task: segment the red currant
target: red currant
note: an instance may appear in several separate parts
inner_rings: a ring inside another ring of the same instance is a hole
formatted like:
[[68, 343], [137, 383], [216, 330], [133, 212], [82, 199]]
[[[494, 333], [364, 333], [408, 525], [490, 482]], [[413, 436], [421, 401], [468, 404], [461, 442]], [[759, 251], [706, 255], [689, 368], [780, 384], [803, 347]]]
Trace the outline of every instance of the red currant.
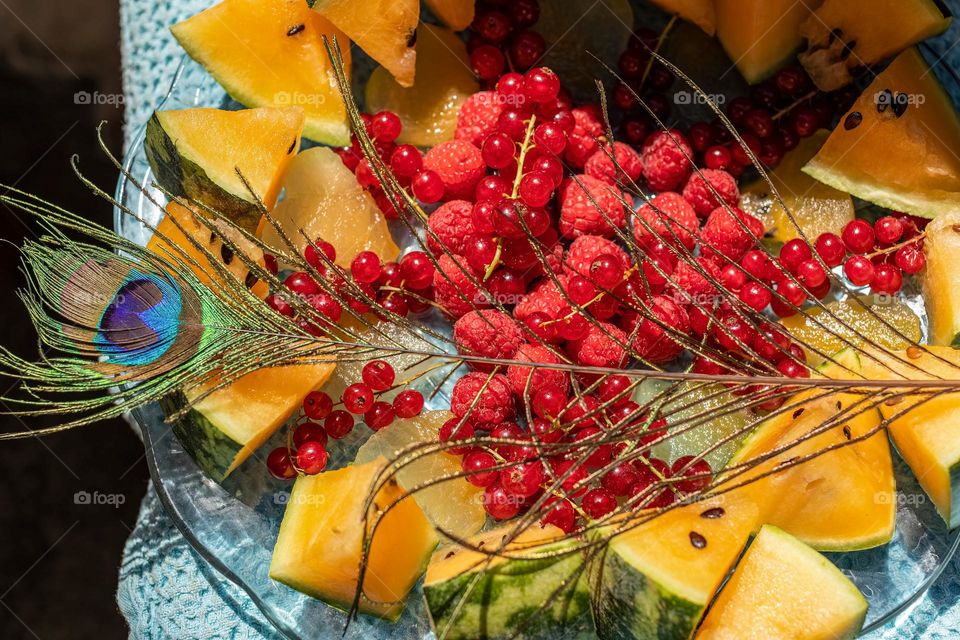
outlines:
[[615, 496], [626, 496], [629, 492], [631, 487], [638, 482], [640, 478], [635, 468], [628, 463], [622, 463], [607, 472], [601, 479], [601, 484]]
[[372, 405], [374, 401], [374, 397], [373, 392], [370, 387], [363, 383], [355, 383], [348, 386], [343, 392], [342, 401], [347, 411], [354, 414], [364, 414]]
[[544, 39], [539, 33], [532, 31], [526, 30], [520, 32], [514, 37], [509, 49], [510, 56], [515, 68], [522, 69], [528, 69], [540, 59], [544, 54], [546, 50], [546, 44]]
[[270, 294], [264, 301], [275, 311], [287, 317], [294, 317], [294, 311], [292, 307], [283, 295], [279, 294]]
[[496, 483], [499, 475], [499, 471], [490, 471], [497, 463], [493, 455], [485, 451], [475, 451], [466, 454], [461, 462], [461, 468], [466, 474], [466, 480], [472, 484], [479, 487], [488, 487]]
[[546, 103], [555, 99], [560, 91], [560, 81], [557, 75], [553, 71], [546, 67], [537, 67], [529, 70], [524, 76], [524, 89], [526, 97], [534, 103]]
[[516, 154], [516, 145], [513, 138], [505, 133], [501, 132], [494, 132], [487, 136], [482, 145], [481, 150], [481, 154], [484, 161], [490, 168], [496, 169], [500, 169], [504, 168], [513, 162]]
[[[473, 438], [475, 434], [474, 428], [470, 422], [455, 417], [446, 421], [441, 427], [438, 434], [439, 441], [443, 443], [454, 442]], [[472, 447], [468, 446], [452, 446], [445, 450], [453, 455], [463, 455], [471, 451]]]
[[408, 389], [401, 392], [393, 399], [393, 407], [397, 417], [406, 419], [419, 415], [423, 409], [424, 405], [424, 396], [417, 390]]
[[333, 404], [332, 400], [328, 394], [322, 391], [312, 391], [304, 398], [303, 405], [303, 410], [307, 417], [313, 420], [323, 419], [330, 414]]
[[510, 494], [522, 498], [527, 498], [535, 494], [543, 481], [543, 467], [539, 460], [512, 466], [500, 472], [500, 483], [504, 490]]
[[494, 46], [485, 44], [479, 46], [470, 53], [470, 62], [471, 68], [476, 76], [481, 80], [486, 81], [491, 81], [499, 77], [503, 70], [506, 63], [505, 58], [501, 50]]
[[283, 480], [288, 480], [293, 478], [297, 475], [297, 471], [291, 459], [289, 451], [286, 446], [274, 448], [268, 455], [266, 462], [268, 470], [275, 478]]
[[364, 383], [375, 392], [379, 392], [387, 390], [393, 385], [395, 378], [395, 372], [393, 367], [387, 362], [383, 360], [373, 360], [364, 365], [362, 369], [361, 376]]
[[382, 143], [395, 141], [400, 134], [402, 129], [402, 124], [399, 117], [396, 114], [389, 111], [381, 111], [373, 116], [370, 125], [370, 133], [372, 138], [377, 141]]
[[604, 488], [596, 488], [589, 490], [582, 499], [581, 505], [585, 513], [591, 518], [598, 519], [616, 510], [617, 502], [612, 492]]
[[875, 293], [886, 294], [892, 295], [899, 291], [903, 283], [902, 274], [900, 270], [897, 266], [886, 263], [876, 265], [874, 276], [870, 283], [871, 291]]
[[[675, 461], [671, 467], [670, 474], [671, 477], [681, 476], [685, 478], [674, 485], [677, 489], [686, 493], [694, 493], [707, 487], [710, 483], [712, 470], [709, 464], [704, 460], [694, 460], [694, 456], [682, 456]], [[704, 476], [702, 477], [692, 477], [694, 476]]]
[[408, 144], [403, 144], [396, 147], [391, 155], [390, 162], [392, 169], [397, 176], [408, 178], [412, 178], [420, 172], [423, 166], [422, 155], [418, 149], [412, 145]]
[[352, 415], [346, 411], [338, 409], [331, 412], [326, 418], [324, 424], [325, 430], [330, 437], [336, 439], [341, 439], [350, 433], [354, 426], [354, 419]]
[[401, 276], [406, 287], [413, 290], [420, 290], [430, 286], [433, 280], [435, 268], [428, 254], [422, 251], [413, 251], [404, 255], [399, 262]]
[[844, 273], [854, 286], [864, 286], [871, 283], [874, 277], [875, 270], [872, 261], [863, 256], [856, 255], [848, 258], [844, 264]]
[[832, 233], [827, 232], [822, 234], [816, 239], [815, 246], [818, 254], [827, 266], [832, 267], [838, 266], [842, 263], [846, 253], [845, 247], [840, 237]]
[[520, 500], [510, 494], [500, 485], [495, 484], [490, 486], [485, 490], [483, 500], [485, 509], [490, 516], [497, 520], [503, 520], [511, 518], [518, 514], [520, 507]]
[[896, 243], [902, 236], [905, 230], [904, 224], [899, 218], [892, 216], [885, 216], [878, 219], [875, 223], [874, 227], [877, 240], [883, 245], [891, 245]]
[[567, 533], [574, 531], [576, 523], [576, 512], [569, 500], [562, 498], [551, 503], [541, 520], [544, 525], [553, 525]]
[[[520, 182], [518, 193], [520, 198], [527, 207], [537, 208], [545, 206], [549, 201], [553, 193], [554, 186], [551, 178], [542, 172], [534, 171], [523, 176]], [[549, 224], [549, 218], [546, 223]]]
[[894, 259], [896, 266], [900, 268], [903, 272], [911, 275], [919, 272], [924, 266], [926, 261], [925, 256], [920, 247], [915, 243], [901, 247], [895, 254]]
[[801, 263], [797, 268], [796, 272], [801, 282], [810, 289], [820, 287], [827, 279], [826, 273], [818, 261], [810, 259]]
[[438, 174], [431, 170], [427, 169], [419, 172], [413, 180], [411, 187], [415, 196], [422, 202], [426, 204], [434, 203], [438, 201], [442, 198], [444, 191], [444, 186], [442, 180]]
[[796, 273], [801, 263], [808, 260], [813, 256], [809, 245], [801, 239], [796, 238], [789, 241], [782, 246], [779, 255], [781, 263], [792, 273]]
[[377, 254], [371, 251], [362, 251], [355, 256], [350, 265], [351, 273], [356, 281], [362, 283], [373, 283], [377, 281], [381, 273], [381, 262]]
[[377, 401], [372, 403], [371, 407], [364, 413], [364, 421], [371, 430], [378, 431], [391, 424], [395, 418], [395, 412], [392, 404], [384, 401]]
[[296, 466], [304, 473], [308, 475], [313, 475], [322, 472], [328, 463], [328, 455], [326, 449], [320, 442], [314, 441], [308, 441], [298, 448], [296, 455]]
[[766, 286], [758, 282], [752, 281], [743, 286], [740, 290], [738, 295], [740, 300], [749, 307], [757, 311], [761, 311], [769, 305], [772, 299], [772, 294]]
[[314, 295], [320, 292], [319, 284], [308, 274], [304, 272], [294, 272], [287, 277], [284, 281], [284, 286], [296, 295], [305, 297]]
[[846, 224], [841, 234], [843, 241], [849, 251], [853, 253], [860, 254], [868, 252], [874, 246], [876, 238], [873, 227], [867, 221], [860, 219], [856, 219]]

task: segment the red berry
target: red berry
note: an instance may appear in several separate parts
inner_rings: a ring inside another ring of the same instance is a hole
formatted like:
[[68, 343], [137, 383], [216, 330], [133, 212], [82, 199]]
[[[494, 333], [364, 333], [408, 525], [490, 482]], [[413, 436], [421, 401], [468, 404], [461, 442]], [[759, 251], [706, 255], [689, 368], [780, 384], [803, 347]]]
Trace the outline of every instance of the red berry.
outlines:
[[512, 99], [513, 102], [519, 102], [518, 97], [524, 94], [524, 77], [521, 73], [511, 72], [501, 76], [496, 85], [497, 93], [504, 98]]
[[488, 471], [498, 464], [493, 455], [485, 451], [475, 451], [466, 454], [461, 463], [461, 468], [466, 474], [466, 480], [472, 484], [479, 487], [488, 487], [496, 483], [499, 475], [499, 471]]
[[328, 455], [326, 449], [320, 442], [312, 441], [308, 441], [302, 446], [298, 448], [296, 456], [296, 466], [304, 473], [308, 475], [313, 475], [322, 472], [328, 463]]
[[628, 376], [622, 375], [611, 375], [604, 378], [599, 387], [597, 393], [599, 399], [611, 408], [621, 406], [630, 401], [630, 394], [628, 390], [632, 388], [633, 384]]
[[827, 281], [827, 275], [819, 262], [811, 259], [801, 262], [796, 271], [799, 279], [807, 288], [812, 289], [819, 287]]
[[769, 305], [773, 296], [764, 284], [752, 281], [743, 286], [739, 292], [739, 299], [745, 304], [756, 311], [761, 311]]
[[323, 426], [317, 423], [308, 421], [300, 423], [295, 427], [292, 440], [295, 447], [299, 449], [304, 443], [311, 441], [316, 441], [326, 447], [328, 436]]
[[779, 372], [786, 377], [793, 378], [809, 377], [809, 372], [805, 366], [793, 359], [785, 358], [778, 363], [776, 367]]
[[371, 136], [375, 140], [382, 143], [395, 141], [400, 134], [402, 129], [402, 124], [399, 117], [394, 113], [387, 111], [381, 111], [373, 116], [369, 127]]
[[294, 317], [294, 312], [293, 308], [285, 298], [283, 295], [277, 294], [270, 294], [264, 301], [275, 311], [285, 316], [290, 317]]
[[[470, 439], [474, 437], [475, 433], [472, 423], [459, 417], [454, 417], [444, 422], [439, 431], [438, 436], [439, 441], [443, 443], [453, 442]], [[463, 455], [473, 449], [469, 446], [452, 446], [445, 450], [453, 455]]]
[[534, 25], [540, 17], [540, 8], [537, 0], [513, 0], [507, 4], [508, 16], [516, 29], [525, 29]]
[[387, 426], [393, 422], [395, 417], [395, 412], [392, 404], [384, 401], [378, 401], [373, 403], [369, 409], [364, 413], [364, 421], [370, 429], [377, 431]]
[[811, 259], [812, 255], [811, 248], [806, 242], [799, 238], [795, 238], [785, 243], [781, 248], [779, 256], [782, 264], [792, 273], [796, 273], [799, 266], [803, 262]]
[[513, 138], [502, 131], [490, 134], [484, 141], [481, 150], [484, 162], [491, 168], [496, 169], [503, 169], [515, 160], [516, 149], [516, 145]]
[[724, 170], [730, 168], [732, 161], [732, 157], [729, 150], [723, 146], [713, 146], [706, 151], [704, 155], [704, 161], [707, 167], [714, 170]]
[[554, 187], [552, 179], [544, 173], [534, 171], [523, 176], [519, 185], [519, 197], [527, 207], [537, 208], [545, 206], [549, 201], [553, 193]]
[[512, 495], [522, 498], [528, 498], [537, 492], [543, 480], [543, 469], [541, 461], [537, 460], [512, 466], [500, 472], [500, 483], [504, 490]]
[[395, 372], [393, 367], [387, 362], [383, 360], [373, 360], [364, 365], [362, 369], [361, 376], [364, 383], [371, 389], [376, 392], [384, 391], [388, 389], [393, 385], [395, 378]]
[[276, 478], [283, 480], [288, 480], [293, 478], [298, 474], [291, 459], [289, 451], [286, 446], [274, 448], [268, 455], [266, 463], [269, 472]]
[[519, 33], [514, 37], [509, 49], [510, 57], [515, 67], [519, 69], [528, 69], [534, 64], [543, 56], [546, 49], [546, 44], [544, 38], [537, 32], [526, 30]]
[[576, 511], [568, 499], [560, 499], [551, 503], [541, 520], [544, 525], [550, 524], [557, 527], [566, 533], [570, 533], [575, 529], [576, 519]]
[[511, 30], [511, 24], [510, 20], [506, 14], [500, 11], [492, 10], [476, 14], [470, 28], [487, 41], [497, 43], [504, 41], [508, 36]]
[[544, 67], [537, 67], [529, 70], [524, 76], [524, 90], [527, 98], [536, 103], [545, 103], [555, 99], [560, 90], [560, 81], [556, 74], [548, 68]]
[[925, 256], [920, 247], [915, 243], [901, 247], [895, 254], [894, 259], [896, 264], [903, 272], [911, 275], [919, 272], [924, 266], [926, 261]]
[[905, 228], [903, 223], [899, 218], [892, 216], [885, 216], [878, 219], [875, 223], [874, 227], [877, 240], [884, 245], [891, 245], [896, 243], [903, 235]]
[[343, 392], [342, 401], [348, 412], [355, 414], [364, 414], [372, 405], [374, 401], [374, 397], [373, 392], [370, 387], [363, 383], [355, 383], [348, 386]]
[[296, 295], [305, 297], [314, 295], [320, 292], [319, 286], [313, 278], [308, 274], [304, 272], [294, 272], [287, 277], [284, 281], [284, 286]]
[[401, 276], [406, 288], [414, 290], [420, 290], [429, 287], [433, 279], [435, 269], [429, 256], [424, 251], [413, 251], [404, 255], [401, 259], [399, 265]]
[[613, 493], [604, 488], [596, 488], [587, 492], [582, 499], [581, 505], [585, 513], [591, 518], [598, 519], [612, 512], [616, 509], [617, 503]]
[[516, 516], [519, 511], [521, 501], [514, 496], [510, 495], [502, 486], [496, 484], [488, 487], [484, 493], [483, 501], [485, 509], [490, 516], [497, 520], [504, 520]]
[[413, 180], [411, 187], [415, 196], [422, 202], [428, 204], [434, 203], [440, 200], [443, 196], [444, 190], [444, 186], [443, 182], [438, 174], [431, 170], [427, 169], [418, 173]]
[[476, 76], [481, 80], [490, 81], [496, 79], [502, 72], [506, 63], [504, 55], [498, 48], [491, 45], [484, 44], [479, 46], [470, 53], [470, 62], [471, 68]]
[[324, 424], [325, 430], [330, 437], [336, 439], [340, 439], [346, 436], [352, 431], [354, 424], [354, 419], [352, 415], [346, 411], [338, 409], [331, 412], [326, 418]]
[[842, 239], [847, 248], [850, 252], [860, 254], [868, 252], [874, 245], [876, 239], [873, 227], [867, 221], [860, 219], [856, 219], [846, 224], [842, 232]]
[[822, 234], [816, 239], [815, 246], [818, 254], [827, 266], [832, 267], [838, 266], [842, 263], [846, 253], [845, 247], [840, 237], [832, 233], [827, 232]]
[[622, 463], [607, 472], [601, 479], [601, 485], [611, 492], [616, 496], [626, 496], [629, 492], [631, 487], [639, 481], [640, 477], [635, 468], [628, 463]]
[[332, 409], [333, 404], [332, 400], [328, 394], [322, 391], [311, 391], [305, 398], [303, 402], [303, 410], [307, 417], [313, 420], [323, 419], [329, 415]]
[[548, 384], [534, 391], [531, 407], [535, 414], [541, 418], [550, 419], [558, 417], [567, 404], [567, 400], [566, 393], [555, 385]]
[[322, 273], [326, 272], [329, 263], [333, 263], [336, 258], [336, 249], [332, 244], [318, 237], [313, 244], [308, 244], [304, 250], [304, 257], [308, 264]]
[[271, 274], [276, 275], [279, 270], [279, 266], [277, 260], [275, 256], [271, 254], [264, 254], [264, 266]]
[[[677, 459], [671, 467], [670, 473], [671, 477], [681, 476], [690, 479], [686, 479], [678, 482], [674, 485], [678, 490], [688, 493], [693, 493], [708, 487], [711, 481], [711, 476], [712, 470], [709, 464], [704, 460], [698, 460], [694, 462], [694, 456], [684, 456]], [[704, 476], [695, 478], [691, 476], [700, 476]]]
[[424, 397], [418, 390], [404, 390], [397, 395], [393, 401], [393, 407], [397, 417], [408, 419], [420, 414], [424, 406]]
[[871, 291], [875, 293], [886, 294], [894, 294], [900, 290], [903, 281], [900, 269], [896, 266], [891, 264], [884, 263], [876, 265], [874, 276], [870, 283]]
[[872, 262], [867, 257], [856, 255], [848, 258], [844, 264], [844, 272], [847, 278], [856, 286], [863, 286], [871, 283], [874, 277], [875, 268]]
[[390, 162], [392, 168], [395, 174], [400, 177], [411, 178], [421, 171], [423, 164], [422, 155], [418, 149], [412, 145], [408, 144], [404, 144], [396, 147], [391, 155]]
[[381, 262], [377, 254], [371, 251], [360, 251], [352, 261], [350, 267], [351, 273], [356, 281], [362, 283], [373, 283], [377, 281], [381, 273]]
[[547, 122], [542, 124], [537, 125], [534, 130], [534, 141], [537, 149], [547, 154], [556, 156], [562, 153], [567, 143], [567, 136], [561, 127], [551, 122]]

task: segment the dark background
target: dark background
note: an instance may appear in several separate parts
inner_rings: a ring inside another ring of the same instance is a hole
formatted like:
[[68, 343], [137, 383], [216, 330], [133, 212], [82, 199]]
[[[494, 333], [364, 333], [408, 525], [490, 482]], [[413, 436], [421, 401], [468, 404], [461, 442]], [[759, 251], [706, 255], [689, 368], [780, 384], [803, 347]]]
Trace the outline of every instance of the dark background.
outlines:
[[[125, 638], [128, 631], [114, 599], [123, 543], [133, 527], [148, 478], [141, 444], [127, 425], [119, 420], [48, 437], [0, 442], [0, 639]], [[68, 159], [78, 153], [83, 172], [111, 193], [117, 176], [97, 147], [95, 127], [99, 120], [107, 119], [106, 134], [113, 150], [122, 151], [123, 106], [79, 104], [74, 94], [80, 91], [117, 95], [120, 90], [119, 28], [116, 3], [102, 0], [80, 0], [72, 4], [6, 0], [0, 1], [0, 184], [25, 190], [107, 226], [112, 221], [110, 205], [91, 194], [74, 176]], [[14, 291], [23, 284], [17, 252], [7, 241], [0, 245], [0, 344], [27, 358], [37, 354], [36, 336]], [[25, 215], [0, 205], [0, 238], [16, 244], [36, 234], [36, 226]], [[22, 431], [56, 423], [0, 416], [1, 432]], [[107, 494], [120, 506], [77, 504], [76, 492]], [[0, 397], [8, 395], [16, 381], [0, 378]]]

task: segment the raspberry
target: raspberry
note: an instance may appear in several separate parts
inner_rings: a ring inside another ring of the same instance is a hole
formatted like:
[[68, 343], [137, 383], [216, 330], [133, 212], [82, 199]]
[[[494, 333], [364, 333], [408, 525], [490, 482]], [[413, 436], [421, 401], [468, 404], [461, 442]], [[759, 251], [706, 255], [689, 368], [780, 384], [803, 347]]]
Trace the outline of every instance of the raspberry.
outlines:
[[457, 418], [463, 418], [469, 414], [472, 421], [480, 423], [499, 423], [511, 418], [516, 414], [512, 394], [512, 388], [507, 377], [502, 374], [494, 374], [492, 377], [485, 373], [474, 372], [466, 374], [456, 382], [451, 395], [451, 411]]
[[642, 150], [643, 167], [643, 175], [651, 189], [659, 192], [677, 190], [686, 180], [692, 169], [690, 158], [693, 158], [693, 151], [683, 134], [676, 130], [654, 132], [647, 140]]
[[[718, 206], [709, 216], [701, 232], [701, 238], [702, 242], [701, 251], [704, 256], [714, 257], [718, 254], [729, 261], [738, 262], [746, 252], [750, 250], [764, 233], [764, 224], [756, 218], [735, 207], [727, 208]], [[749, 233], [744, 227], [749, 228]]]
[[621, 330], [612, 324], [601, 322], [598, 327], [592, 324], [586, 337], [569, 343], [568, 350], [580, 365], [598, 367], [619, 367], [623, 366], [626, 356], [625, 346], [628, 341], [627, 335]]
[[467, 237], [477, 232], [471, 215], [473, 204], [465, 200], [452, 200], [437, 208], [429, 217], [428, 227], [434, 234], [427, 234], [426, 242], [429, 250], [435, 255], [440, 255], [447, 252], [461, 255], [465, 252]]
[[454, 136], [456, 140], [460, 140], [472, 143], [479, 148], [488, 135], [496, 131], [497, 123], [503, 109], [503, 104], [495, 91], [480, 91], [469, 96], [460, 107]]
[[[560, 313], [569, 307], [567, 300], [554, 282], [552, 278], [544, 278], [514, 307], [514, 315], [518, 320], [523, 321], [533, 313], [542, 313], [553, 319], [559, 318]], [[556, 279], [565, 286], [567, 278], [560, 274]]]
[[434, 275], [433, 285], [435, 302], [447, 313], [456, 319], [477, 308], [490, 307], [488, 296], [469, 280], [467, 274], [472, 274], [475, 280], [479, 280], [479, 275], [471, 270], [465, 258], [458, 255], [449, 256], [445, 254], [437, 258], [438, 268]]
[[613, 151], [617, 167], [609, 156], [609, 150], [599, 149], [585, 162], [584, 173], [611, 185], [616, 185], [618, 178], [621, 182], [629, 184], [629, 181], [637, 181], [642, 174], [643, 168], [642, 159], [632, 147], [620, 142], [615, 142]]
[[[696, 268], [687, 262], [680, 260], [673, 275], [673, 279], [677, 293], [675, 300], [689, 303], [694, 300], [703, 307], [711, 309], [717, 301], [715, 297], [717, 291], [713, 284]], [[719, 281], [721, 274], [721, 268], [713, 261], [700, 257], [695, 260], [701, 269], [711, 276], [714, 280]]]
[[440, 177], [444, 186], [444, 198], [448, 200], [457, 199], [472, 199], [477, 183], [485, 174], [485, 166], [480, 149], [472, 143], [461, 140], [450, 140], [439, 144], [431, 148], [424, 157], [424, 168], [436, 172]]
[[616, 226], [622, 228], [625, 223], [625, 211], [620, 199], [622, 195], [618, 190], [588, 175], [581, 175], [578, 182], [572, 179], [566, 180], [561, 186], [560, 196], [561, 208], [559, 224], [561, 233], [566, 236], [573, 237], [589, 234], [604, 236], [614, 236], [614, 230], [608, 219]]
[[[682, 193], [683, 197], [689, 202], [700, 217], [706, 217], [716, 208], [721, 206], [725, 203], [732, 207], [737, 206], [739, 202], [739, 191], [735, 179], [728, 173], [722, 170], [702, 169], [699, 174], [693, 173], [688, 179]], [[707, 183], [712, 186], [720, 198], [712, 192]]]
[[[659, 364], [668, 362], [678, 356], [684, 348], [667, 334], [661, 326], [648, 318], [641, 317], [631, 320], [631, 324], [639, 321], [640, 326], [634, 330], [635, 325], [623, 327], [625, 331], [633, 336], [632, 347], [638, 357], [652, 364]], [[667, 297], [658, 295], [653, 297], [650, 304], [654, 316], [664, 324], [674, 329], [682, 335], [690, 332], [690, 321], [687, 312], [679, 305]]]
[[620, 246], [609, 240], [600, 236], [592, 235], [584, 235], [575, 239], [571, 244], [564, 260], [563, 269], [570, 274], [578, 274], [589, 278], [591, 265], [600, 256], [606, 254], [617, 258], [625, 271], [629, 266], [630, 262], [626, 253]]
[[697, 244], [694, 235], [699, 230], [699, 221], [693, 207], [676, 192], [664, 192], [657, 195], [638, 209], [637, 215], [646, 222], [634, 221], [634, 235], [638, 243], [649, 247], [655, 245], [658, 239], [673, 245], [678, 241], [690, 250]]
[[605, 132], [602, 111], [597, 104], [587, 104], [571, 110], [575, 121], [575, 126], [568, 136], [568, 141], [565, 151], [565, 158], [568, 164], [575, 168], [582, 168], [588, 159], [599, 149], [598, 139], [602, 142]]
[[[459, 353], [469, 355], [500, 359], [511, 359], [524, 341], [523, 332], [515, 320], [501, 311], [489, 309], [468, 312], [455, 322], [453, 330], [453, 339]], [[480, 370], [490, 370], [495, 365], [483, 363], [470, 363], [474, 368]]]
[[[533, 372], [532, 379], [529, 383], [530, 394], [547, 385], [556, 385], [564, 395], [568, 392], [570, 383], [568, 374], [564, 371], [542, 367], [533, 367], [517, 365], [510, 365], [506, 374], [517, 397], [522, 398], [527, 387], [531, 371]], [[558, 364], [562, 361], [558, 356], [545, 347], [539, 345], [525, 344], [520, 347], [514, 356], [514, 360], [524, 362], [551, 364]]]

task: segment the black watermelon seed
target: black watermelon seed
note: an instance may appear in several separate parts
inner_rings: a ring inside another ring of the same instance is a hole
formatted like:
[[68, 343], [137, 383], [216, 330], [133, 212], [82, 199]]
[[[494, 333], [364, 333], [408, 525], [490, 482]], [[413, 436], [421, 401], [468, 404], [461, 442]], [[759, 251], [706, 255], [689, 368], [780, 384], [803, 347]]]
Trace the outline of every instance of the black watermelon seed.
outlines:
[[225, 265], [229, 265], [232, 261], [234, 257], [233, 251], [229, 247], [225, 246], [221, 246], [221, 257]]
[[702, 535], [695, 531], [691, 531], [689, 535], [690, 542], [693, 547], [697, 549], [703, 549], [707, 546], [707, 542], [706, 538]]
[[453, 551], [449, 551], [445, 556], [445, 559], [449, 559], [455, 556], [457, 554]]
[[842, 29], [836, 28], [831, 31], [829, 39], [829, 44], [833, 44], [835, 40], [842, 38], [843, 34]]
[[297, 140], [295, 138], [291, 143], [287, 151], [288, 155], [294, 152], [295, 149], [297, 144]]
[[892, 106], [892, 109], [897, 118], [902, 117], [908, 108], [909, 98], [906, 93], [899, 93], [895, 95]]
[[305, 24], [297, 24], [292, 27], [287, 31], [286, 36], [293, 36], [298, 34], [305, 30]]
[[258, 278], [252, 273], [248, 273], [245, 279], [245, 285], [247, 289], [251, 289], [258, 283]]
[[862, 114], [858, 111], [854, 111], [847, 115], [844, 121], [844, 127], [846, 130], [850, 130], [854, 129], [859, 126], [862, 122]]
[[410, 47], [414, 47], [417, 41], [417, 29], [414, 29], [409, 35], [406, 43], [408, 48]]
[[806, 408], [800, 408], [796, 410], [792, 413], [792, 418], [795, 419], [799, 418], [804, 412]]
[[848, 441], [852, 439], [852, 434], [851, 429], [849, 425], [844, 425], [842, 430], [845, 437]]
[[209, 243], [212, 244], [217, 240], [217, 237], [215, 233], [213, 232], [211, 232], [210, 236]]
[[719, 519], [725, 515], [725, 510], [721, 507], [716, 507], [707, 510], [701, 513], [700, 516], [701, 518], [710, 519]]
[[846, 61], [853, 51], [857, 44], [856, 40], [852, 40], [846, 43], [843, 51], [840, 56], [840, 61]]

